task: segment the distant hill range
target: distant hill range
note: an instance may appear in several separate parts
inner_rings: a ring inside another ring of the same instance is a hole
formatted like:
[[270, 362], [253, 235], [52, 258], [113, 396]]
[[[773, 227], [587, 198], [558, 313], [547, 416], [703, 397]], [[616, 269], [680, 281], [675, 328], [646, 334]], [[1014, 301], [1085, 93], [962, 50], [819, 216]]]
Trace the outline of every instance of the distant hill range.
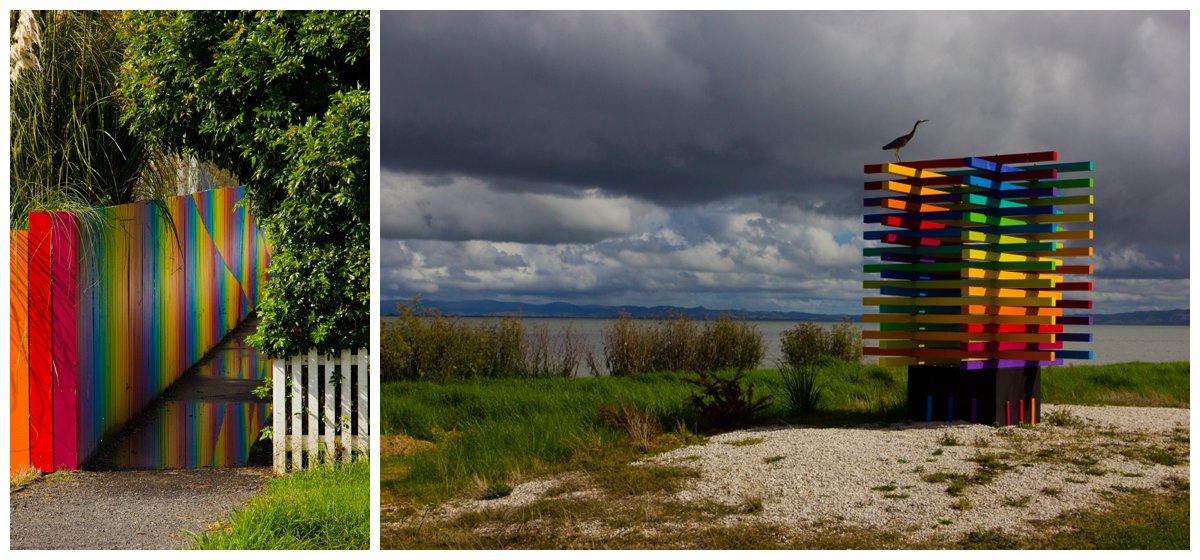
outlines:
[[[497, 316], [511, 314], [526, 317], [553, 318], [614, 318], [623, 313], [631, 317], [657, 319], [673, 314], [682, 314], [695, 319], [701, 319], [727, 314], [749, 320], [767, 320], [833, 322], [848, 318], [853, 321], [861, 320], [861, 316], [821, 314], [800, 312], [729, 310], [717, 310], [700, 307], [685, 308], [672, 306], [620, 306], [580, 305], [558, 302], [542, 304], [480, 300], [448, 302], [428, 300], [421, 300], [421, 307], [429, 309], [438, 309], [442, 314], [464, 316]], [[381, 313], [385, 315], [396, 315], [396, 305], [404, 302], [397, 300], [384, 301]]]
[[[436, 309], [446, 315], [469, 316], [487, 316], [518, 315], [524, 317], [567, 318], [614, 318], [623, 313], [635, 318], [660, 318], [672, 314], [682, 314], [692, 318], [701, 319], [727, 314], [749, 320], [763, 320], [833, 322], [848, 318], [853, 321], [861, 321], [860, 315], [842, 315], [776, 311], [718, 310], [701, 307], [686, 308], [670, 306], [622, 306], [580, 305], [558, 302], [546, 304], [535, 304], [487, 300], [447, 301], [421, 300], [422, 307]], [[1095, 324], [1122, 325], [1190, 325], [1190, 312], [1186, 309], [1144, 311], [1095, 315]], [[396, 315], [396, 306], [403, 300], [386, 300], [383, 304], [381, 311], [383, 315]]]
[[1143, 311], [1095, 315], [1094, 322], [1098, 324], [1119, 325], [1190, 325], [1190, 311], [1186, 309], [1175, 309], [1171, 310]]

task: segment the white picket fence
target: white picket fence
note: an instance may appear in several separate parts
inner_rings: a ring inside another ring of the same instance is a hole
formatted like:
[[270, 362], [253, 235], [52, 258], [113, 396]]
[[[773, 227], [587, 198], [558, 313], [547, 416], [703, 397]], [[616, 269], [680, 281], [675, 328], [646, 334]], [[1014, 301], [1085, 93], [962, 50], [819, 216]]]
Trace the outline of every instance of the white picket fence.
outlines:
[[307, 354], [273, 362], [273, 452], [275, 473], [335, 461], [349, 462], [356, 454], [365, 457], [369, 451], [369, 386], [368, 355], [365, 348], [352, 352], [344, 349], [339, 355], [318, 355], [314, 349]]

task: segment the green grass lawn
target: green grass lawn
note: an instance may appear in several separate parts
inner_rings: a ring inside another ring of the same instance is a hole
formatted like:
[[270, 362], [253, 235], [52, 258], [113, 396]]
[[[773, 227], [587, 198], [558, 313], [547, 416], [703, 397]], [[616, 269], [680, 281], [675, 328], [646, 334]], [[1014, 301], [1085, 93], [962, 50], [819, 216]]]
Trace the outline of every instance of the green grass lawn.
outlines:
[[[382, 500], [402, 517], [455, 496], [482, 496], [492, 488], [515, 485], [521, 481], [570, 471], [629, 473], [621, 469], [637, 457], [698, 441], [696, 415], [685, 402], [695, 387], [682, 381], [687, 375], [670, 372], [627, 377], [515, 379], [478, 379], [452, 383], [394, 382], [382, 385], [382, 435], [402, 435], [434, 443], [430, 448], [407, 456], [385, 457], [382, 461]], [[746, 374], [756, 394], [771, 395], [770, 404], [758, 419], [759, 424], [859, 425], [903, 420], [906, 388], [905, 369], [830, 362], [823, 364], [819, 378], [823, 388], [821, 409], [798, 418], [788, 415], [782, 377], [777, 370], [759, 370]], [[1161, 364], [1139, 363], [1043, 369], [1043, 400], [1051, 404], [1124, 405], [1187, 407], [1190, 387], [1188, 362]], [[606, 419], [602, 409], [623, 401], [651, 414], [661, 431], [647, 442], [636, 444], [619, 424]], [[1168, 502], [1164, 519], [1176, 519], [1179, 511]]]
[[223, 528], [195, 536], [192, 549], [368, 549], [370, 542], [370, 470], [368, 461], [357, 461], [346, 466], [322, 467], [297, 471], [269, 481], [263, 493], [232, 514]]

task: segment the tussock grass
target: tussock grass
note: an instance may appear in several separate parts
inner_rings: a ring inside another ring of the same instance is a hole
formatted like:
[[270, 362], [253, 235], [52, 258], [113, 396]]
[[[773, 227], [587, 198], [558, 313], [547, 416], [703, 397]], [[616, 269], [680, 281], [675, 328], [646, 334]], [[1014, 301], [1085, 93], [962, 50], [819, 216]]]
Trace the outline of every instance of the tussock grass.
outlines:
[[34, 481], [41, 477], [40, 471], [33, 467], [26, 467], [11, 475], [10, 480], [10, 493], [20, 490]]
[[193, 549], [368, 549], [370, 542], [370, 501], [369, 462], [357, 461], [348, 465], [301, 470], [269, 481], [262, 494], [250, 500], [245, 507], [234, 512], [221, 528], [194, 537]]

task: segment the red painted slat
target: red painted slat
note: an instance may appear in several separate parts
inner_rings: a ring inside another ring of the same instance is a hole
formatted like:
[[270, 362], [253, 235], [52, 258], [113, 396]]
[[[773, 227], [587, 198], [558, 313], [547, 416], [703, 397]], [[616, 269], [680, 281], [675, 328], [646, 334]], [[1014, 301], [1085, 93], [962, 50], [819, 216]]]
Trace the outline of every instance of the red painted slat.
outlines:
[[[973, 156], [978, 158], [1001, 164], [1035, 163], [1035, 162], [1058, 161], [1058, 155], [1056, 151], [1043, 151], [1026, 153], [983, 156]], [[967, 157], [907, 162], [900, 162], [899, 165], [920, 169], [961, 168], [967, 167], [964, 163]], [[866, 164], [864, 168], [864, 173], [873, 174], [882, 172], [882, 164]]]
[[29, 279], [30, 387], [30, 427], [31, 461], [33, 466], [43, 472], [53, 472], [53, 435], [51, 309], [51, 214], [44, 212], [30, 212], [29, 248], [30, 256]]

